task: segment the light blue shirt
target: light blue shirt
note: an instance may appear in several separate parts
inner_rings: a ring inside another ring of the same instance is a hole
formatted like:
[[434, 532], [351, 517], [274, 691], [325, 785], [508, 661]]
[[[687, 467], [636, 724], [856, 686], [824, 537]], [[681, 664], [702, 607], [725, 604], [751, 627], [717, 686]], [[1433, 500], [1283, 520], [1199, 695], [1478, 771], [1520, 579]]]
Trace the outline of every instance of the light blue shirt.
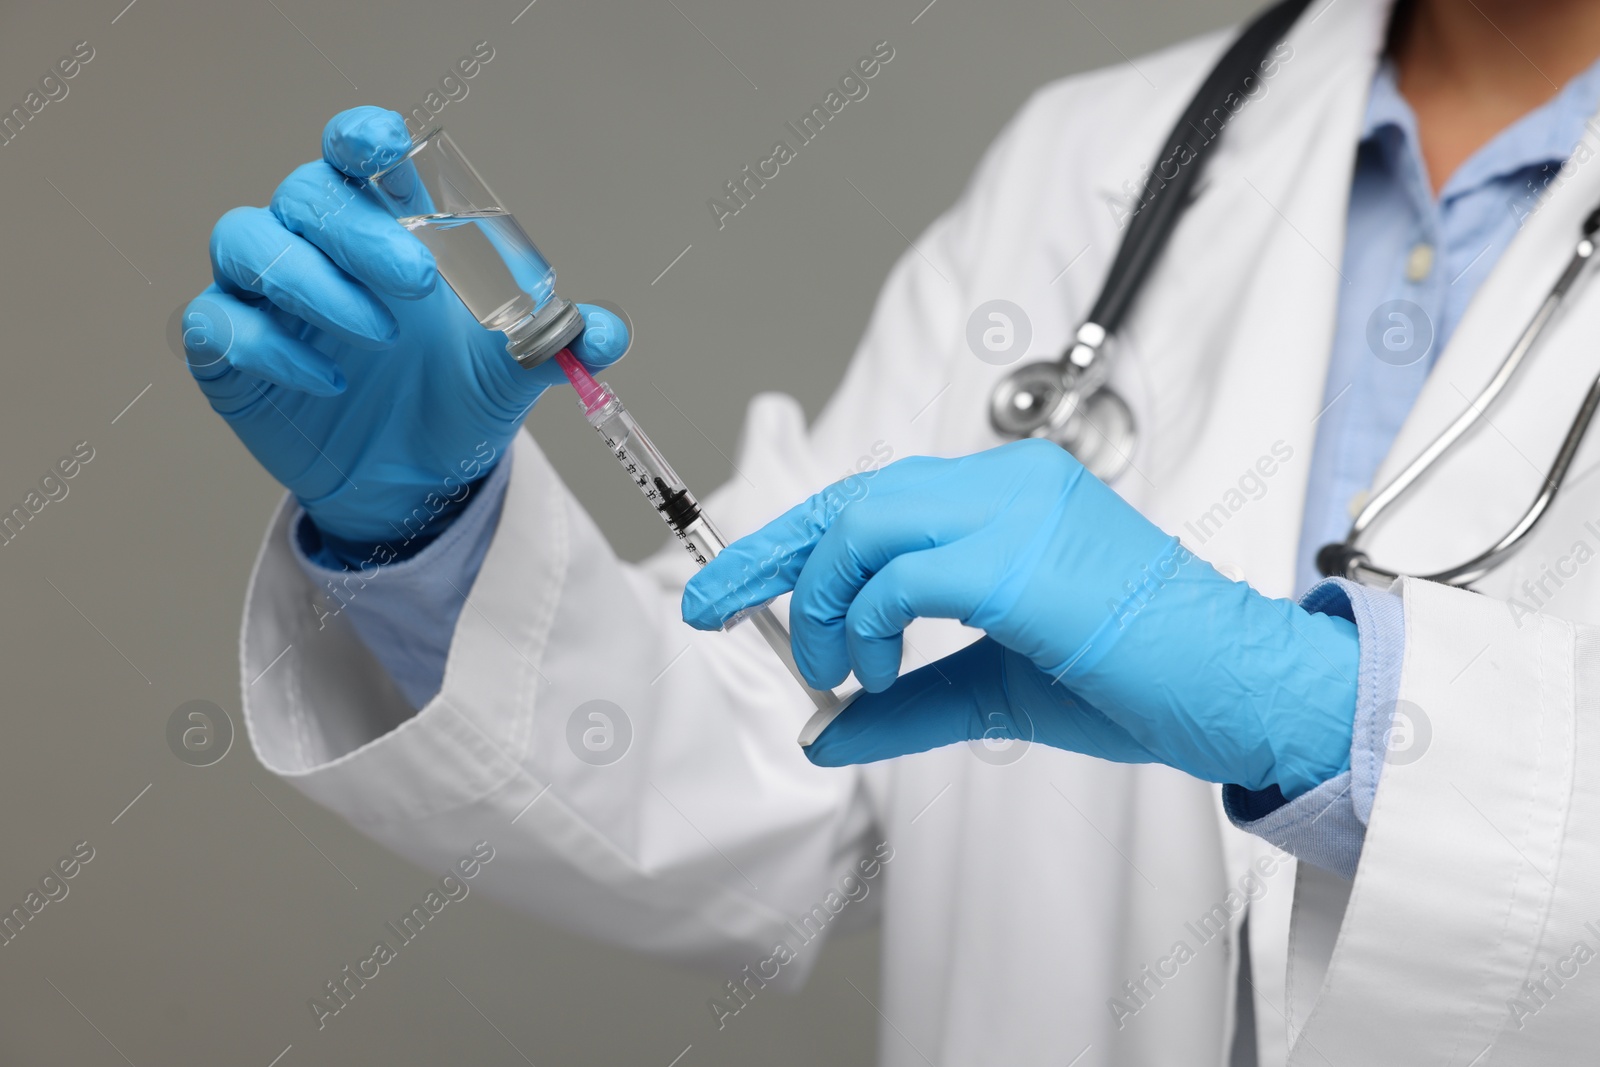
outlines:
[[[1382, 767], [1404, 649], [1403, 620], [1395, 597], [1346, 582], [1319, 582], [1313, 559], [1320, 545], [1344, 537], [1352, 497], [1367, 490], [1435, 361], [1475, 293], [1578, 141], [1600, 100], [1600, 62], [1573, 79], [1557, 96], [1504, 130], [1461, 165], [1435, 199], [1419, 149], [1415, 117], [1399, 91], [1392, 66], [1385, 62], [1373, 82], [1353, 175], [1337, 322], [1310, 472], [1296, 579], [1309, 609], [1341, 615], [1356, 622], [1360, 643], [1360, 671], [1350, 770], [1287, 804], [1278, 796], [1226, 787], [1223, 795], [1233, 821], [1309, 861], [1349, 876], [1354, 872]], [[412, 558], [386, 568], [380, 594], [355, 598], [346, 606], [351, 622], [412, 704], [420, 709], [437, 693], [457, 619], [493, 534], [508, 479], [509, 456], [478, 489], [446, 534]], [[291, 538], [301, 565], [319, 586], [339, 575], [309, 559], [298, 536]]]

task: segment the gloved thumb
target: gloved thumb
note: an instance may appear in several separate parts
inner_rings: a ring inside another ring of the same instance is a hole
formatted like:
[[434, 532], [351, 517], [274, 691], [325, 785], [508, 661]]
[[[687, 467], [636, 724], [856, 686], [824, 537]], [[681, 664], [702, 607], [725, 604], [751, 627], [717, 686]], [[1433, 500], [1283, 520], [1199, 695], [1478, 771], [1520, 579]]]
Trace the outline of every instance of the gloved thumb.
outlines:
[[627, 325], [619, 316], [604, 307], [579, 303], [578, 307], [584, 319], [584, 331], [568, 346], [573, 354], [592, 372], [601, 370], [621, 359], [631, 345], [631, 337]]
[[[805, 751], [811, 762], [822, 767], [866, 763], [924, 751], [962, 741], [974, 742], [974, 752], [987, 762], [1010, 762], [1024, 754], [1013, 747], [1017, 744], [1038, 743], [1115, 762], [1128, 763], [1159, 762], [1158, 757], [1112, 719], [1035, 666], [1028, 658], [986, 637], [952, 654], [903, 676], [884, 692], [859, 694]], [[989, 759], [984, 754], [1016, 750], [1017, 755], [1008, 759]]]
[[814, 765], [839, 766], [879, 761], [974, 739], [1031, 741], [1034, 734], [1030, 715], [1011, 708], [1004, 687], [1004, 647], [985, 637], [958, 652], [906, 674], [881, 693], [861, 692], [804, 751]]
[[[627, 326], [622, 319], [606, 308], [580, 303], [578, 307], [584, 318], [584, 331], [567, 346], [588, 371], [597, 373], [620, 359], [628, 350], [631, 340]], [[534, 397], [547, 388], [565, 386], [567, 380], [556, 359], [549, 359], [530, 370], [523, 370], [508, 358], [498, 366], [504, 371], [513, 375], [522, 385], [531, 388]]]

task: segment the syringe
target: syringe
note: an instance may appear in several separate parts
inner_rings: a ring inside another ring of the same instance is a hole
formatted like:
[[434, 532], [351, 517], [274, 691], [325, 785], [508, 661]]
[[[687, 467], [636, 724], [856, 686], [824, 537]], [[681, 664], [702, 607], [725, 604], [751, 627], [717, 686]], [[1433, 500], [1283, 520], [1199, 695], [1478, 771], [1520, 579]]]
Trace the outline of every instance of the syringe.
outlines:
[[[484, 328], [505, 333], [508, 351], [524, 368], [535, 369], [554, 355], [577, 391], [587, 418], [694, 559], [701, 567], [727, 545], [675, 472], [609, 388], [595, 381], [565, 347], [582, 333], [585, 321], [576, 306], [554, 293], [555, 270], [445, 132], [437, 126], [416, 138], [405, 154], [372, 176], [367, 187], [397, 220], [429, 247], [441, 274]], [[818, 709], [801, 732], [800, 743], [808, 746], [850, 699], [808, 686], [793, 660], [789, 632], [765, 605], [745, 614]]]
[[[728, 545], [682, 480], [611, 389], [595, 379], [565, 347], [554, 356], [577, 393], [587, 422], [599, 433], [626, 472], [700, 567], [704, 565]], [[806, 682], [793, 657], [790, 634], [770, 608], [766, 604], [741, 616], [751, 622], [819, 710], [813, 721], [825, 725], [845, 702], [832, 691], [815, 689]]]

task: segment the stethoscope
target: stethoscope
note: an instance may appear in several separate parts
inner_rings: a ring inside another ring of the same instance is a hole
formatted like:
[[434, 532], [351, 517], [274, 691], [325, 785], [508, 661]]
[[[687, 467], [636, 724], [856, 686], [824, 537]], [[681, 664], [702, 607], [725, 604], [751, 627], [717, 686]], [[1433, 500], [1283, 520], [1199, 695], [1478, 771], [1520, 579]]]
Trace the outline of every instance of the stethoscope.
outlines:
[[[1193, 195], [1200, 170], [1220, 135], [1191, 146], [1187, 137], [1254, 73], [1266, 50], [1280, 40], [1310, 0], [1286, 0], [1266, 10], [1245, 28], [1204, 81], [1164, 143], [1159, 160], [1175, 160], [1181, 147], [1190, 160], [1169, 178], [1153, 167], [1138, 210], [1132, 217], [1098, 297], [1065, 354], [1058, 359], [1028, 363], [1004, 377], [991, 394], [990, 415], [992, 426], [1003, 436], [1048, 438], [1065, 448], [1097, 476], [1110, 482], [1127, 470], [1137, 438], [1137, 423], [1127, 402], [1108, 384], [1107, 348]], [[1486, 413], [1512, 380], [1595, 253], [1594, 235], [1600, 230], [1600, 206], [1585, 219], [1569, 261], [1491, 379], [1463, 413], [1364, 505], [1342, 541], [1322, 546], [1315, 559], [1321, 574], [1385, 586], [1402, 574], [1374, 564], [1360, 546], [1373, 527]], [[1526, 541], [1553, 503], [1600, 403], [1600, 378], [1595, 377], [1531, 505], [1509, 531], [1485, 551], [1456, 566], [1417, 578], [1467, 588], [1503, 562]]]

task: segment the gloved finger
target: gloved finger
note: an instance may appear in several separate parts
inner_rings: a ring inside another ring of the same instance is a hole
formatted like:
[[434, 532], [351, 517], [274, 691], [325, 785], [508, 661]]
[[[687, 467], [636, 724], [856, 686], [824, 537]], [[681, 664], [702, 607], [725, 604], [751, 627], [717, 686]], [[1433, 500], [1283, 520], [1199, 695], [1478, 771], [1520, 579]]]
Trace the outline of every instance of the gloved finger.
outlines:
[[269, 208], [287, 230], [311, 242], [353, 278], [380, 293], [402, 299], [420, 299], [433, 291], [439, 280], [434, 258], [427, 246], [407, 231], [362, 189], [360, 182], [320, 160], [297, 167], [276, 189]]
[[851, 504], [867, 495], [921, 480], [933, 465], [949, 462], [912, 456], [875, 471], [862, 472], [832, 484], [758, 530], [734, 542], [694, 576], [686, 586], [681, 607], [683, 620], [699, 630], [719, 629], [732, 615], [792, 590], [815, 548], [836, 520]]
[[[879, 572], [905, 558], [907, 553], [918, 553], [960, 540], [982, 519], [936, 483], [880, 487], [864, 481], [864, 498], [842, 511], [815, 546], [796, 581], [789, 614], [797, 664], [816, 686], [828, 688], [841, 682], [852, 664], [846, 654], [845, 620], [857, 598]], [[948, 573], [925, 572], [923, 564], [904, 564], [898, 572], [910, 580], [912, 568], [932, 585], [946, 586], [971, 572], [970, 561], [953, 560]], [[894, 631], [893, 665], [886, 677], [877, 676], [877, 689], [889, 685], [898, 669], [898, 634], [909, 618]], [[890, 649], [883, 649], [879, 658], [890, 656]], [[864, 685], [875, 687], [857, 672]]]
[[[820, 627], [807, 651], [807, 661], [816, 665], [820, 682], [812, 683], [822, 689], [839, 683], [848, 668], [870, 693], [888, 689], [897, 678], [902, 658], [903, 630], [917, 617], [968, 619], [992, 587], [984, 571], [974, 566], [972, 560], [959, 558], [962, 549], [946, 547], [894, 557], [863, 585], [840, 621]], [[801, 639], [796, 637], [796, 660], [800, 662]], [[808, 575], [802, 575], [801, 586], [806, 585]], [[796, 615], [791, 605], [791, 623]]]
[[287, 331], [265, 306], [250, 304], [212, 287], [189, 303], [182, 318], [186, 365], [215, 410], [227, 417], [257, 401], [263, 381], [318, 396], [335, 396], [346, 388], [345, 376], [333, 360]]
[[404, 157], [411, 147], [411, 138], [400, 113], [370, 105], [363, 105], [339, 113], [332, 117], [325, 127], [322, 141], [323, 157], [327, 163], [342, 173], [363, 180], [391, 166]]
[[[485, 388], [505, 398], [506, 405], [524, 411], [536, 401], [546, 388], [567, 386], [567, 378], [556, 360], [552, 358], [531, 369], [523, 368], [508, 355], [491, 360], [482, 370]], [[628, 349], [631, 340], [626, 325], [611, 312], [598, 306], [577, 304], [586, 322], [585, 330], [568, 347], [589, 370], [598, 371], [620, 359]]]
[[830, 510], [839, 506], [838, 499], [830, 495], [830, 488], [809, 498], [759, 530], [736, 541], [695, 574], [686, 585], [681, 602], [682, 619], [690, 625], [701, 630], [718, 630], [732, 615], [790, 591], [830, 519]]
[[[946, 657], [905, 675], [884, 691], [862, 693], [843, 710], [804, 751], [811, 763], [821, 766], [839, 766], [872, 762], [924, 751], [987, 735], [998, 736], [1015, 717], [1004, 689], [1004, 648], [986, 637]], [[1023, 739], [1031, 739], [1031, 725], [1016, 733]]]
[[620, 360], [630, 347], [631, 339], [627, 326], [620, 317], [603, 307], [579, 303], [577, 306], [583, 316], [585, 325], [583, 333], [568, 346], [573, 353], [590, 371], [598, 371]]
[[324, 160], [343, 173], [359, 179], [367, 179], [382, 171], [381, 189], [371, 190], [396, 217], [431, 215], [451, 210], [448, 205], [435, 203], [427, 185], [418, 176], [415, 162], [407, 157], [414, 145], [401, 116], [395, 112], [370, 106], [362, 106], [337, 114], [326, 126], [323, 139]]
[[375, 350], [391, 346], [398, 336], [398, 324], [386, 306], [368, 289], [350, 277], [309, 241], [288, 231], [270, 210], [243, 206], [225, 213], [213, 229], [210, 248], [215, 281], [223, 290], [237, 296], [261, 295], [283, 310], [356, 347]]

